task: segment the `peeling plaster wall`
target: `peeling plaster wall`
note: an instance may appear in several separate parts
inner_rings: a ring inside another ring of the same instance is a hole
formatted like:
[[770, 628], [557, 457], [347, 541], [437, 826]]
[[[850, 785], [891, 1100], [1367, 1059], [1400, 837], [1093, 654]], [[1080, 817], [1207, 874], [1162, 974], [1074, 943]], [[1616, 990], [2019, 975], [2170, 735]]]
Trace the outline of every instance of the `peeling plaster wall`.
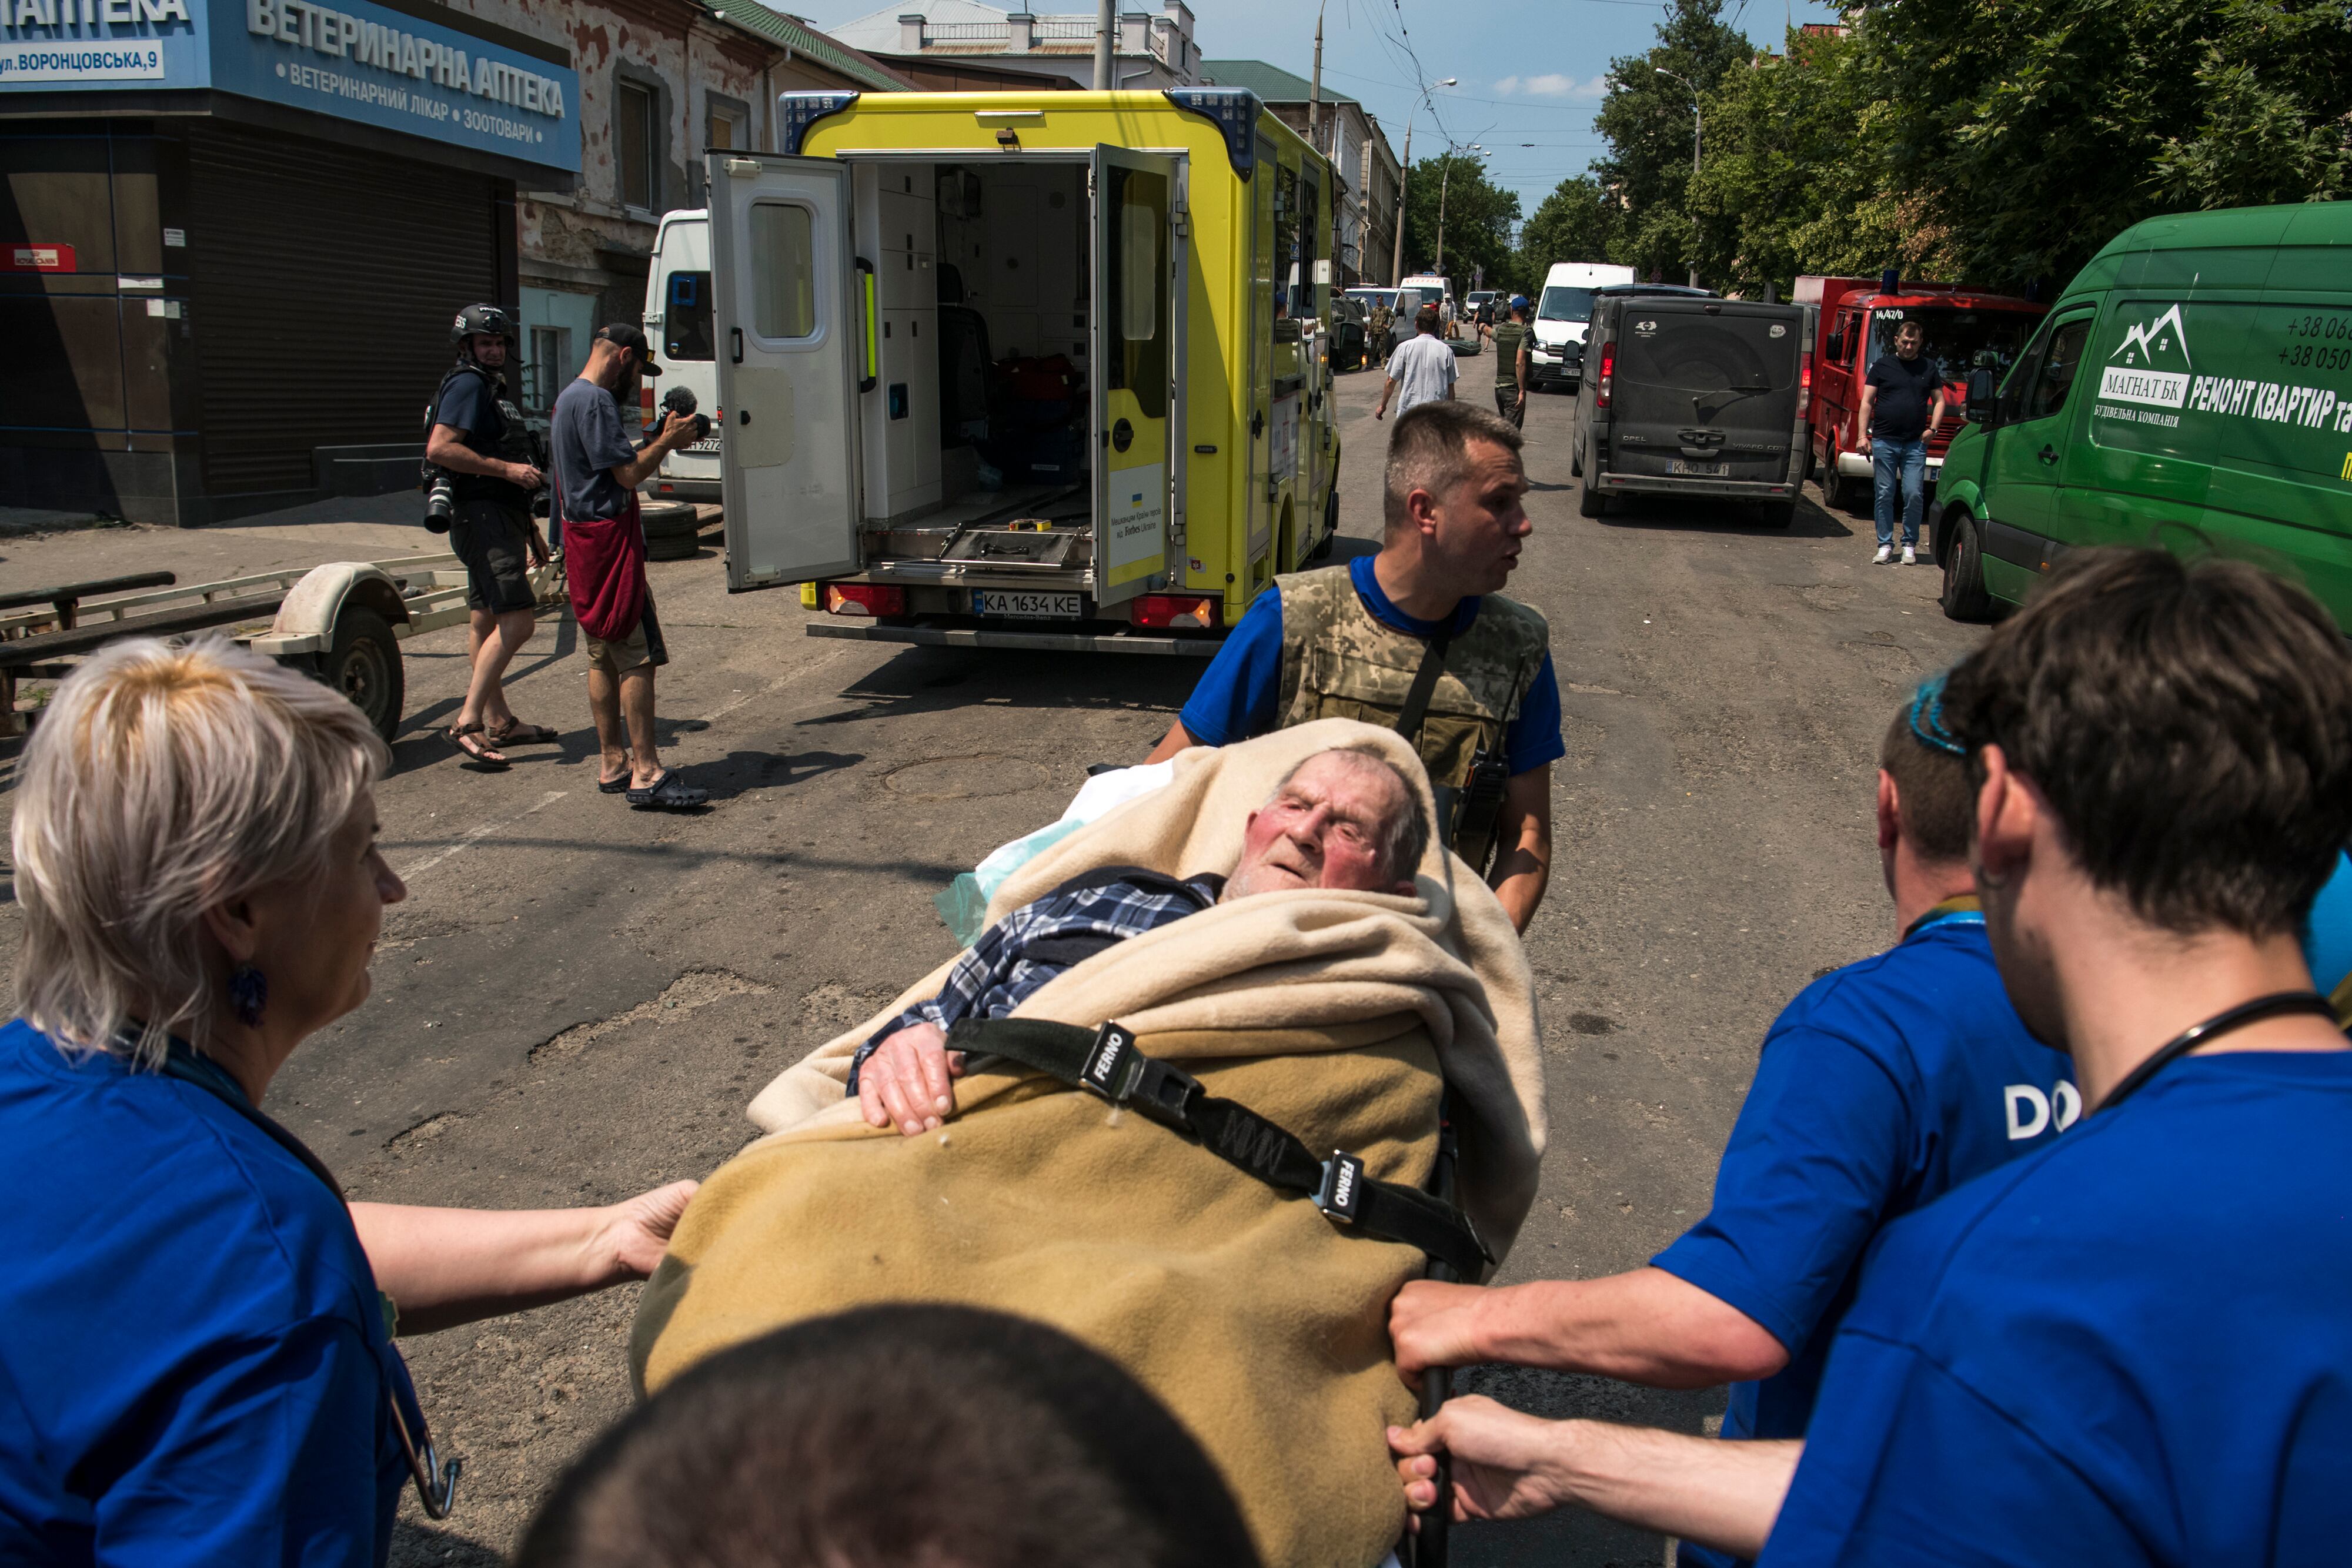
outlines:
[[453, 8], [569, 48], [579, 78], [582, 166], [573, 193], [518, 193], [519, 258], [524, 285], [595, 293], [598, 321], [635, 320], [642, 308], [646, 272], [659, 214], [631, 214], [618, 201], [613, 112], [617, 67], [662, 84], [667, 123], [657, 158], [657, 205], [666, 212], [700, 203], [698, 171], [712, 92], [751, 107], [748, 139], [761, 149], [769, 146], [771, 91], [856, 86], [802, 59], [786, 62], [784, 48], [713, 21], [705, 10], [679, 0], [451, 0]]

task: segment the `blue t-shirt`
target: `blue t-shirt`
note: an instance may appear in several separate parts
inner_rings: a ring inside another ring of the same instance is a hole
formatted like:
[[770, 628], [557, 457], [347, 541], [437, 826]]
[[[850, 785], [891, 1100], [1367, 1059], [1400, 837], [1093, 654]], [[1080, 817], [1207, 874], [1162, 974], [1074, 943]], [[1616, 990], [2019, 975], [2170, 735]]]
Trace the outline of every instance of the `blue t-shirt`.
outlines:
[[0, 1563], [35, 1564], [365, 1565], [384, 1563], [405, 1464], [389, 1417], [389, 1390], [407, 1382], [385, 1331], [373, 1277], [343, 1203], [289, 1150], [202, 1086], [132, 1069], [111, 1053], [68, 1057], [21, 1019], [0, 1034]]
[[[1202, 745], [1222, 746], [1270, 732], [1276, 727], [1283, 622], [1278, 586], [1270, 586], [1255, 599], [1220, 649], [1180, 716], [1187, 732]], [[1548, 652], [1517, 714], [1506, 727], [1505, 747], [1509, 772], [1517, 776], [1564, 756], [1559, 694], [1551, 657]], [[1351, 580], [1367, 611], [1378, 621], [1411, 636], [1426, 639], [1438, 632], [1441, 622], [1411, 617], [1397, 609], [1378, 583], [1370, 556], [1359, 556], [1349, 563]], [[1453, 635], [1462, 636], [1476, 620], [1480, 600], [1471, 596], [1457, 605], [1452, 623]]]
[[588, 521], [625, 516], [633, 496], [611, 475], [611, 467], [634, 461], [637, 454], [624, 432], [618, 402], [613, 392], [590, 381], [575, 378], [560, 392], [551, 414], [550, 441], [563, 517]]
[[[1831, 1341], [1853, 1301], [1868, 1244], [1886, 1223], [2056, 1137], [2081, 1112], [2069, 1059], [2030, 1037], [2003, 991], [1981, 915], [1965, 907], [1933, 918], [1891, 949], [1815, 980], [1785, 1009], [1765, 1040], [1754, 1080], [1721, 1161], [1710, 1213], [1653, 1262], [1748, 1315], [1782, 1343], [1790, 1361], [1773, 1377], [1733, 1385], [1721, 1431], [1727, 1438], [1801, 1437], [1806, 1432]], [[1717, 1568], [1736, 1559], [1685, 1542], [1683, 1562]]]
[[1760, 1563], [1767, 1568], [1819, 1564], [2336, 1565], [2352, 1542], [2352, 1052], [2240, 1052], [2181, 1059], [2120, 1106], [2095, 1113], [2055, 1145], [1891, 1227], [1866, 1264], [1862, 1290], [1835, 1343], [1803, 1456]]

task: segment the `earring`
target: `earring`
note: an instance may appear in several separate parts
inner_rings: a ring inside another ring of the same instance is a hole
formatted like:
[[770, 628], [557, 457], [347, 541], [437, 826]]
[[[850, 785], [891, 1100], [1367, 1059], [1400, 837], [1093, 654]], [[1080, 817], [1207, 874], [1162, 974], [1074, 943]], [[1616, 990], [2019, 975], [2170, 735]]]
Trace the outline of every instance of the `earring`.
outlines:
[[236, 1018], [247, 1028], [258, 1027], [261, 1022], [268, 996], [268, 982], [263, 973], [253, 965], [240, 965], [228, 977], [226, 987], [229, 1004]]

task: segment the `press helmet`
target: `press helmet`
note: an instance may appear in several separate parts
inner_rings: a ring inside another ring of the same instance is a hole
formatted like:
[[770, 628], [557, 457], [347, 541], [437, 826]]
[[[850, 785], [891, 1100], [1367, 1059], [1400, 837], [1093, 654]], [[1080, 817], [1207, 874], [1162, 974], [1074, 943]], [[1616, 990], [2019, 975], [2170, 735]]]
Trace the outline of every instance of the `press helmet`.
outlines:
[[510, 319], [501, 308], [488, 304], [473, 304], [456, 313], [450, 331], [450, 341], [464, 353], [468, 338], [478, 335], [498, 336], [511, 344], [515, 341], [515, 333]]

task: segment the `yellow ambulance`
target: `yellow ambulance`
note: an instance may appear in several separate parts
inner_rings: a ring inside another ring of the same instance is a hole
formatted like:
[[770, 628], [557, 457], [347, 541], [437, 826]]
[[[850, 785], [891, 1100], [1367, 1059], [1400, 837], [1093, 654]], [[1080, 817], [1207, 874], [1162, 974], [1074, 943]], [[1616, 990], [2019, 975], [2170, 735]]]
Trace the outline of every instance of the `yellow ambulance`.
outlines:
[[1331, 174], [1328, 162], [1245, 91], [1183, 88], [1162, 92], [792, 93], [778, 99], [778, 155], [713, 150], [707, 162], [722, 486], [730, 591], [800, 583], [814, 634], [930, 644], [1207, 654], [1270, 580], [1323, 550], [1336, 525], [1339, 447], [1330, 402]]

